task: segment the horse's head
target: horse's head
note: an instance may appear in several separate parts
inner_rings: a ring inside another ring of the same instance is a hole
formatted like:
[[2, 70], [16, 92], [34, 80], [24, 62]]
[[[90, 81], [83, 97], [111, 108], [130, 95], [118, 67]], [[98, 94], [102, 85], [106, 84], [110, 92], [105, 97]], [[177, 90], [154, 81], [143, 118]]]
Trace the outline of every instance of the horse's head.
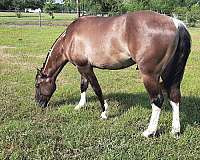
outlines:
[[38, 104], [42, 107], [46, 107], [52, 95], [56, 89], [55, 79], [50, 77], [45, 76], [47, 75], [42, 74], [42, 72], [38, 69], [35, 82], [35, 99]]

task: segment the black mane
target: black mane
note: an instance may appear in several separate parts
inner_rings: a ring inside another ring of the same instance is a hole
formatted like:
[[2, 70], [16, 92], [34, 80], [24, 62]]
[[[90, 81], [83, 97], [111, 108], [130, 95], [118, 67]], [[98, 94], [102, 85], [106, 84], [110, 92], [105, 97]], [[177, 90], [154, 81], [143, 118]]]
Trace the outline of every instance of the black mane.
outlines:
[[40, 68], [40, 72], [44, 69], [46, 62], [47, 64], [47, 60], [49, 56], [49, 55], [51, 52], [53, 47], [57, 41], [66, 30], [64, 30], [58, 37], [54, 42], [48, 52], [45, 60], [41, 69]]

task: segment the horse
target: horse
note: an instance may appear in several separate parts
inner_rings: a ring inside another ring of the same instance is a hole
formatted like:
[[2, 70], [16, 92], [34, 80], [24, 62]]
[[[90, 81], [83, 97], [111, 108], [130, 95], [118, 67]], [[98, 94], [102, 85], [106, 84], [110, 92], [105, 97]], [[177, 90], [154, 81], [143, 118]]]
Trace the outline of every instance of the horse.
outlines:
[[142, 135], [146, 137], [154, 136], [157, 131], [157, 127], [162, 106], [164, 99], [162, 88], [164, 88], [167, 93], [168, 98], [173, 110], [172, 131], [173, 135], [178, 136], [180, 133], [180, 125], [179, 110], [181, 98], [181, 94], [180, 87], [186, 64], [191, 48], [191, 38], [188, 30], [183, 22], [177, 19], [151, 11], [136, 11], [138, 12], [129, 13], [117, 16], [106, 17], [86, 16], [81, 17], [71, 23], [67, 28], [56, 40], [49, 51], [41, 69], [37, 71], [35, 82], [35, 100], [41, 107], [46, 107], [52, 95], [56, 89], [56, 78], [65, 65], [69, 62], [73, 64], [79, 71], [81, 78], [80, 87], [81, 97], [79, 102], [75, 109], [78, 110], [85, 106], [86, 102], [86, 92], [89, 82], [92, 87], [100, 102], [102, 111], [101, 118], [108, 119], [108, 105], [103, 96], [102, 91], [94, 72], [93, 68], [116, 70], [126, 68], [135, 64], [137, 65], [142, 77], [144, 85], [148, 93], [152, 110], [150, 121], [147, 128]]

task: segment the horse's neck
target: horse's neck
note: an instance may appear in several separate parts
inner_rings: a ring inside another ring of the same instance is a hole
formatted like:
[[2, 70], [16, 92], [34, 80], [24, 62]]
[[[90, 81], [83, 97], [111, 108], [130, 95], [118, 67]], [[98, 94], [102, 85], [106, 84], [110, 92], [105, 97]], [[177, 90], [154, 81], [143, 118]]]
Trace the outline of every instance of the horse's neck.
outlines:
[[63, 41], [64, 36], [63, 35], [62, 37], [63, 33], [56, 41], [50, 50], [43, 67], [42, 72], [42, 73], [48, 77], [53, 77], [51, 76], [57, 77], [57, 76], [60, 72], [63, 67], [66, 63], [67, 62], [66, 57], [64, 54], [64, 50], [63, 45], [64, 39]]

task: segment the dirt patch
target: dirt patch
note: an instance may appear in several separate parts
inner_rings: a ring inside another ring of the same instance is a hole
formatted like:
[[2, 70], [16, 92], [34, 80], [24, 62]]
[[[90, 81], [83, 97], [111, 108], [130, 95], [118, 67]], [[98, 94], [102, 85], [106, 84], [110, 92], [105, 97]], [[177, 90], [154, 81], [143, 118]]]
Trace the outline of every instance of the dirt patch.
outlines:
[[[36, 67], [35, 64], [29, 62], [25, 60], [24, 61], [22, 55], [13, 55], [6, 52], [6, 50], [11, 48], [15, 48], [17, 47], [9, 46], [0, 46], [0, 63], [3, 64], [8, 64], [14, 66], [18, 66], [22, 68], [26, 68], [27, 71], [27, 69], [30, 70], [35, 70]], [[33, 56], [30, 57], [33, 58], [38, 58], [35, 56], [31, 57]], [[7, 72], [7, 69], [4, 69], [4, 72]], [[37, 56], [40, 58], [42, 57]], [[3, 70], [0, 71], [3, 72]], [[27, 57], [28, 59], [28, 56]]]
[[192, 41], [199, 41], [200, 39], [200, 35], [196, 34], [193, 34], [191, 38], [192, 38]]
[[193, 45], [192, 47], [192, 51], [199, 51], [200, 50], [200, 46], [198, 45]]

